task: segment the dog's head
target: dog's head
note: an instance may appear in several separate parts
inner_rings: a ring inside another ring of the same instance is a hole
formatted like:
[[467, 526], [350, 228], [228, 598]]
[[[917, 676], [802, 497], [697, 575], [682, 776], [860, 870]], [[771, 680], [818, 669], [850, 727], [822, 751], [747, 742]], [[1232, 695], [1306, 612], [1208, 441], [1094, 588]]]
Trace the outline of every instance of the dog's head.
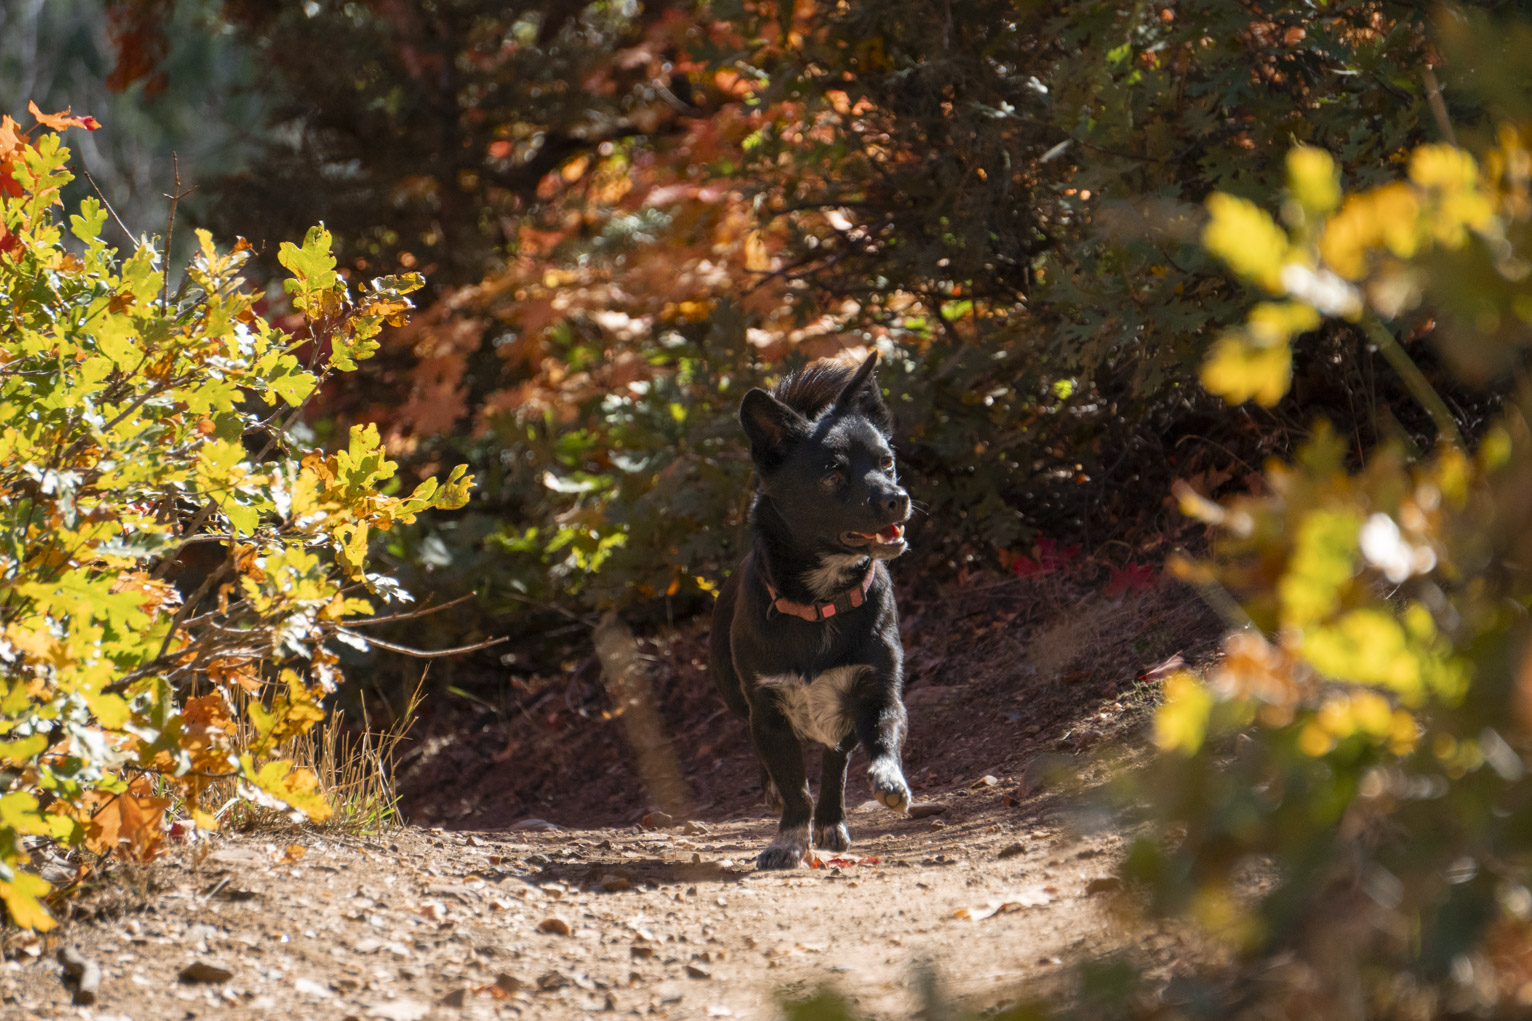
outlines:
[[761, 493], [790, 528], [795, 542], [822, 552], [862, 553], [889, 560], [905, 551], [904, 525], [910, 514], [910, 499], [897, 480], [895, 458], [889, 444], [893, 422], [873, 376], [878, 353], [872, 352], [857, 369], [822, 362], [783, 380], [771, 393], [755, 388], [745, 395], [739, 415], [749, 439]]

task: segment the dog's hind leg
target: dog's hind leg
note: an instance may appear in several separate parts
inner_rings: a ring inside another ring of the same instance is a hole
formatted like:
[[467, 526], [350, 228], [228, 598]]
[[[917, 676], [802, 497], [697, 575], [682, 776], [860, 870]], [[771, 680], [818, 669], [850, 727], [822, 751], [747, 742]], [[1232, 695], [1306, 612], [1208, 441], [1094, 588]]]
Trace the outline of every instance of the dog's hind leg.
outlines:
[[819, 796], [814, 810], [813, 823], [813, 846], [820, 849], [839, 852], [849, 849], [851, 841], [845, 822], [844, 789], [853, 739], [849, 748], [846, 743], [834, 749], [827, 748], [823, 751]]
[[757, 867], [761, 869], [785, 869], [798, 867], [809, 846], [809, 829], [813, 806], [809, 791], [800, 741], [780, 709], [773, 704], [752, 706], [750, 730], [758, 755], [783, 803], [778, 831], [773, 841], [757, 858]]

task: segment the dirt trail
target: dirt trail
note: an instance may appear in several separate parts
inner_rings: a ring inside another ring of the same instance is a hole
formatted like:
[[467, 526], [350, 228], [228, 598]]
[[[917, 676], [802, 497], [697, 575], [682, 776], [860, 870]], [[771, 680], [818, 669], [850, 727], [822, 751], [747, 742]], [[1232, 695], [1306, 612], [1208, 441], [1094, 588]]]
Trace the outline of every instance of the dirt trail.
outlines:
[[[103, 969], [99, 1001], [92, 1007], [73, 1007], [51, 946], [35, 945], [0, 968], [0, 1016], [10, 1019], [335, 1018], [574, 1018], [613, 1012], [667, 1018], [772, 1018], [783, 996], [804, 995], [832, 983], [875, 1016], [910, 1016], [917, 963], [937, 961], [949, 991], [993, 1003], [1021, 986], [1034, 995], [1070, 960], [1112, 944], [1104, 897], [1086, 891], [1109, 873], [1118, 838], [1075, 839], [1036, 802], [1015, 805], [1015, 778], [925, 796], [942, 814], [920, 819], [899, 819], [869, 800], [851, 813], [854, 863], [761, 874], [751, 860], [772, 829], [765, 816], [649, 831], [607, 829], [478, 833], [407, 828], [385, 838], [217, 837], [202, 847], [183, 847], [148, 875], [157, 886], [139, 910], [71, 925], [62, 939]], [[178, 980], [184, 968], [198, 963], [211, 981]]]
[[[706, 631], [696, 623], [644, 640], [643, 655], [654, 664], [660, 716], [694, 799], [691, 818], [653, 831], [632, 825], [645, 813], [643, 785], [589, 661], [553, 677], [511, 677], [521, 703], [506, 712], [443, 699], [429, 703], [399, 777], [409, 818], [450, 828], [410, 827], [380, 838], [329, 837], [311, 832], [213, 837], [139, 871], [127, 870], [75, 906], [86, 914], [46, 941], [12, 941], [0, 970], [0, 1020], [71, 1018], [123, 1019], [568, 1018], [630, 1014], [662, 1018], [778, 1018], [780, 1001], [834, 984], [868, 1016], [910, 1019], [919, 965], [933, 961], [948, 991], [980, 1008], [1059, 989], [1068, 964], [1133, 942], [1145, 967], [1167, 969], [1178, 951], [1171, 937], [1113, 933], [1106, 889], [1122, 844], [1119, 835], [1072, 836], [1065, 816], [1084, 803], [1068, 785], [1103, 779], [1091, 755], [1140, 743], [1155, 676], [1171, 663], [1207, 654], [1218, 634], [1187, 592], [1169, 585], [1113, 599], [1088, 577], [1031, 583], [983, 581], [904, 599], [911, 730], [904, 761], [918, 802], [939, 811], [921, 818], [896, 817], [869, 799], [862, 758], [853, 758], [850, 788], [852, 851], [820, 868], [760, 874], [752, 864], [775, 826], [759, 805], [758, 775], [743, 728], [720, 708], [703, 671]], [[101, 967], [100, 997], [93, 1006], [72, 1006], [55, 954], [62, 941]], [[537, 815], [571, 827], [553, 832], [514, 828]]]

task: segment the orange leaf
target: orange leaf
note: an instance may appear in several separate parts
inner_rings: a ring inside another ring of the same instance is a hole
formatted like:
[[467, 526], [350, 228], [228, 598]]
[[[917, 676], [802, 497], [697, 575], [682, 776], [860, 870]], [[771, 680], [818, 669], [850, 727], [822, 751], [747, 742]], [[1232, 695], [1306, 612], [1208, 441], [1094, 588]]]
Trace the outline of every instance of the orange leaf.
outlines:
[[93, 131], [101, 127], [100, 123], [92, 116], [71, 116], [71, 108], [57, 114], [44, 114], [33, 101], [29, 101], [28, 107], [29, 111], [41, 125], [56, 131], [62, 131], [72, 126], [83, 127], [89, 130]]
[[86, 846], [98, 853], [115, 852], [119, 858], [139, 862], [148, 861], [158, 854], [165, 837], [163, 822], [172, 799], [150, 796], [148, 778], [140, 777], [132, 783], [127, 791], [111, 798], [93, 814], [87, 831]]

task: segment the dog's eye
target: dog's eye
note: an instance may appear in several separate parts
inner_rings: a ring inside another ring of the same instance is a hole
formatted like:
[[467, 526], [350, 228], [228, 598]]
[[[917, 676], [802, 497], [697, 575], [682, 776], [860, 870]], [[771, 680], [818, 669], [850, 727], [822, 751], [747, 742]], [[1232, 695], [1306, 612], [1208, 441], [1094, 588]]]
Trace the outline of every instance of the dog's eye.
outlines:
[[881, 467], [883, 471], [888, 472], [893, 470], [895, 466], [895, 458], [891, 455], [886, 455], [881, 462]]
[[836, 470], [832, 470], [825, 474], [821, 479], [821, 486], [827, 489], [833, 489], [837, 488], [842, 484], [844, 477], [840, 471]]

